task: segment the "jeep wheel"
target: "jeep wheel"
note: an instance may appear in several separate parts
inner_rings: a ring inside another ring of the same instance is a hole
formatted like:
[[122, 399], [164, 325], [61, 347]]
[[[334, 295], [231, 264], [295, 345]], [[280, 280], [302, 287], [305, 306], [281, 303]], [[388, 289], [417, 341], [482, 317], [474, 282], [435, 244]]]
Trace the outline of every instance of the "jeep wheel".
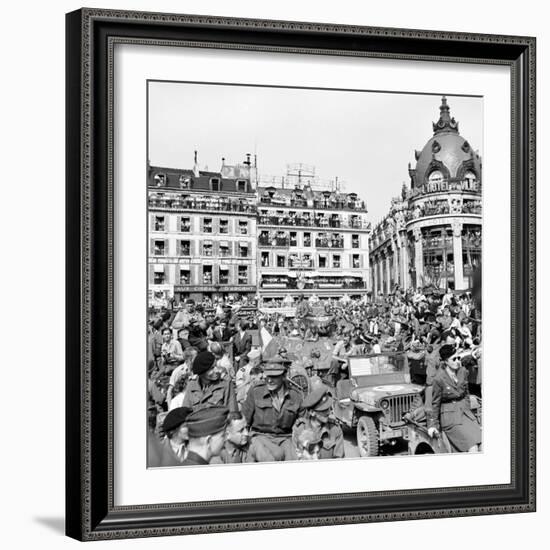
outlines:
[[357, 438], [358, 450], [361, 457], [379, 456], [379, 433], [373, 418], [365, 415], [360, 417], [358, 420], [357, 429]]

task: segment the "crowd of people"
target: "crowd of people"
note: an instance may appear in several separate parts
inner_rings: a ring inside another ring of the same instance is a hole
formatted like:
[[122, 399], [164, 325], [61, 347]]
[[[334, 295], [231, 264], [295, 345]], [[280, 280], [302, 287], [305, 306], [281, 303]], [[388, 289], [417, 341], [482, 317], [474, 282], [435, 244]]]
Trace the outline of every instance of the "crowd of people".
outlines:
[[[333, 401], [339, 381], [349, 377], [349, 358], [355, 355], [376, 354], [388, 351], [401, 352], [406, 356], [411, 383], [425, 387], [427, 426], [431, 438], [445, 432], [454, 451], [476, 451], [481, 443], [481, 429], [469, 406], [469, 394], [481, 397], [481, 317], [479, 309], [470, 293], [402, 291], [398, 287], [391, 296], [319, 300], [318, 296], [300, 297], [294, 305], [294, 315], [237, 301], [196, 303], [190, 299], [177, 311], [160, 311], [150, 321], [148, 339], [149, 466], [344, 458], [344, 439], [342, 429], [333, 415]], [[310, 379], [307, 393], [287, 376], [293, 362], [284, 349], [266, 355], [271, 340], [281, 337], [313, 342], [323, 340], [330, 343], [331, 356], [323, 369], [315, 356], [300, 358]], [[311, 318], [323, 318], [325, 323], [311, 323]]]

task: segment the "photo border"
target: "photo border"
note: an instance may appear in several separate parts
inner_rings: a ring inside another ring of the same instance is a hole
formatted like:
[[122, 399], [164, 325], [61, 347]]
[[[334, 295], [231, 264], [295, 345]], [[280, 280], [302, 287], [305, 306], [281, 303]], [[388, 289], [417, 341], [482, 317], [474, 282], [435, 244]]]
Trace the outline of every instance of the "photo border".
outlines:
[[[86, 9], [67, 14], [67, 133], [66, 206], [67, 210], [66, 271], [67, 296], [66, 351], [66, 533], [80, 540], [91, 540], [323, 525], [534, 511], [536, 498], [535, 475], [535, 137], [535, 38], [334, 25], [325, 24]], [[510, 484], [502, 485], [254, 499], [161, 505], [113, 506], [113, 264], [114, 253], [113, 230], [113, 50], [116, 43], [293, 53], [508, 65], [511, 70], [512, 282], [511, 295], [512, 443]]]

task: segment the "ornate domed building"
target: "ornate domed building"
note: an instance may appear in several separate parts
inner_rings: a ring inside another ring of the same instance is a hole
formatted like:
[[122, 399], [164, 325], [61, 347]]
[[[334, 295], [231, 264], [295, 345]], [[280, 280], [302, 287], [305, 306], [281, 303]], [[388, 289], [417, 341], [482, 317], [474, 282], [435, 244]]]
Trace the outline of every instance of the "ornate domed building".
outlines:
[[372, 287], [375, 295], [391, 293], [397, 286], [404, 290], [411, 287], [420, 288], [431, 286], [451, 290], [465, 290], [472, 287], [473, 271], [481, 262], [482, 204], [482, 164], [480, 156], [459, 132], [459, 123], [451, 116], [447, 99], [442, 97], [439, 120], [433, 124], [433, 134], [421, 151], [415, 151], [416, 165], [414, 169], [409, 164], [410, 187], [403, 185], [401, 196], [393, 199], [388, 215], [373, 229], [370, 244], [370, 260], [372, 268]]

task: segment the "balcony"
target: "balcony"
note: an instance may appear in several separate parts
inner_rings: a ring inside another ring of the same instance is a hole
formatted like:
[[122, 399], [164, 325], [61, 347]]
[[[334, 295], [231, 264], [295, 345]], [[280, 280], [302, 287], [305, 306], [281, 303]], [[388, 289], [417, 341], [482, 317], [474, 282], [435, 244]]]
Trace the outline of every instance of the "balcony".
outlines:
[[318, 218], [303, 216], [266, 216], [264, 215], [259, 217], [259, 225], [276, 226], [308, 227], [321, 228], [332, 228], [336, 229], [340, 228], [359, 229], [363, 228], [362, 220], [355, 220], [347, 224], [338, 219], [324, 218]]
[[256, 205], [252, 202], [240, 200], [220, 199], [216, 198], [212, 199], [189, 198], [167, 197], [162, 197], [154, 196], [149, 198], [149, 208], [154, 209], [179, 210], [198, 210], [205, 211], [228, 212], [252, 214], [256, 212]]
[[287, 237], [279, 237], [267, 238], [260, 236], [258, 240], [259, 245], [262, 246], [285, 248], [289, 247], [290, 243], [290, 239]]
[[354, 201], [322, 200], [316, 200], [308, 204], [308, 201], [304, 199], [298, 198], [287, 200], [283, 203], [271, 199], [270, 197], [262, 196], [259, 201], [260, 204], [265, 205], [270, 205], [276, 207], [283, 206], [289, 208], [310, 208], [328, 210], [356, 210], [365, 211], [366, 207], [364, 201], [358, 200]]
[[318, 248], [331, 248], [342, 249], [344, 248], [344, 244], [343, 239], [316, 239], [315, 242], [315, 246]]

